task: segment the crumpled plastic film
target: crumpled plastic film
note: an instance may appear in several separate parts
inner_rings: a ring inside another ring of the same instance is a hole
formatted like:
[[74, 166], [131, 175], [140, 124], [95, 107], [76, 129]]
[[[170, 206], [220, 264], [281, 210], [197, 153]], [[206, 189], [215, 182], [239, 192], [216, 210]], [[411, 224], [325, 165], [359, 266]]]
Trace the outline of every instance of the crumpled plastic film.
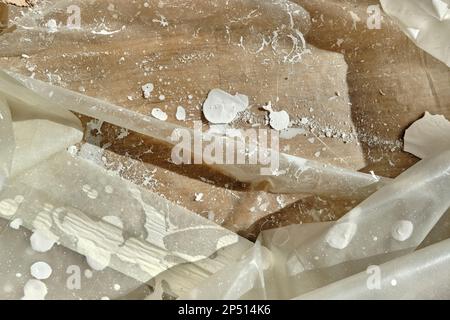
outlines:
[[300, 299], [378, 299], [382, 300], [389, 299], [450, 299], [450, 285], [448, 280], [450, 276], [449, 250], [450, 240], [446, 240], [438, 243], [378, 266], [370, 266], [366, 271], [347, 278], [297, 298]]
[[[417, 248], [440, 220], [450, 207], [450, 199], [448, 195], [450, 187], [450, 150], [433, 157], [422, 161], [379, 190], [335, 223], [323, 223], [286, 227], [262, 232], [259, 240], [260, 244], [253, 249], [254, 252], [261, 252], [261, 245], [266, 247], [265, 260], [255, 260], [255, 253], [249, 255], [244, 262], [240, 262], [221, 271], [213, 276], [199, 288], [194, 289], [186, 298], [199, 299], [209, 297], [220, 299], [226, 298], [289, 299], [316, 289], [318, 290], [314, 297], [321, 297], [319, 288], [365, 270], [372, 265], [378, 265], [411, 252]], [[242, 288], [241, 274], [247, 279], [253, 279], [253, 285], [248, 285]], [[412, 264], [409, 268], [405, 266], [415, 276], [420, 276], [420, 268], [416, 270], [416, 265]], [[449, 273], [444, 268], [439, 268], [442, 278]], [[406, 293], [396, 290], [397, 296], [390, 297], [402, 298]], [[235, 268], [241, 271], [234, 270], [233, 275], [228, 271]], [[434, 255], [436, 250], [429, 249]], [[361, 298], [370, 297], [361, 294]], [[358, 298], [357, 293], [352, 298]]]
[[421, 48], [446, 64], [450, 67], [450, 0], [380, 0], [384, 10], [398, 22], [405, 34]]

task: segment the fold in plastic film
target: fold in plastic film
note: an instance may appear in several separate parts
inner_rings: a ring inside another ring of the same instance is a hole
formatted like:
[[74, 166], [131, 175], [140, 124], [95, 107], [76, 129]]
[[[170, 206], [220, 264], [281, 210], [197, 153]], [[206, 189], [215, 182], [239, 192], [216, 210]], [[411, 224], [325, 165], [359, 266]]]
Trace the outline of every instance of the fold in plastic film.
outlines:
[[380, 0], [385, 12], [397, 21], [404, 33], [421, 48], [450, 67], [450, 0]]
[[[218, 299], [228, 298], [285, 299], [293, 298], [314, 290], [319, 290], [316, 296], [320, 295], [320, 288], [365, 270], [372, 265], [378, 265], [412, 252], [419, 246], [444, 215], [448, 215], [450, 206], [450, 149], [434, 157], [421, 161], [375, 193], [352, 210], [337, 222], [296, 225], [261, 232], [259, 240], [260, 244], [253, 249], [253, 255], [248, 255], [247, 260], [226, 268], [213, 276], [199, 287], [185, 297], [199, 299], [209, 296]], [[267, 258], [264, 263], [255, 259], [255, 252], [260, 252], [265, 247]], [[253, 280], [253, 284], [242, 287], [241, 277]], [[414, 273], [419, 272], [412, 264], [410, 271]]]

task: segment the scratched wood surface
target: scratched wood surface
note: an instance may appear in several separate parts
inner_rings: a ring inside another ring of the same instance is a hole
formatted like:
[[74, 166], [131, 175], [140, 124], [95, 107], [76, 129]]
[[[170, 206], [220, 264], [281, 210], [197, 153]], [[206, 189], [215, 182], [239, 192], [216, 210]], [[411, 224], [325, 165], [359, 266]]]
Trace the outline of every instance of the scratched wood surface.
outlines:
[[[14, 31], [1, 37], [0, 66], [90, 95], [147, 115], [156, 107], [163, 109], [169, 116], [168, 120], [190, 128], [195, 120], [202, 121], [201, 106], [210, 90], [216, 88], [248, 95], [252, 106], [249, 112], [233, 125], [239, 128], [247, 128], [257, 124], [264, 128], [266, 114], [260, 107], [271, 101], [276, 110], [287, 110], [293, 121], [292, 127], [304, 128], [305, 133], [290, 139], [281, 140], [281, 151], [306, 158], [389, 177], [394, 177], [416, 162], [415, 158], [401, 151], [403, 131], [426, 110], [450, 116], [450, 73], [447, 67], [419, 49], [384, 15], [381, 30], [369, 30], [366, 25], [368, 1], [331, 0], [259, 1], [172, 1], [166, 4], [156, 1], [133, 1], [99, 1], [90, 4], [85, 1], [70, 1], [81, 7], [81, 30], [66, 29], [68, 1], [58, 1], [51, 7], [45, 7], [40, 15], [22, 23], [31, 23], [32, 29]], [[261, 229], [287, 224], [336, 219], [356, 204], [304, 195], [273, 195], [260, 191], [249, 191], [246, 186], [222, 176], [204, 166], [175, 166], [169, 160], [171, 151], [168, 147], [134, 133], [118, 140], [122, 129], [106, 124], [94, 124], [85, 118], [87, 140], [102, 146], [122, 159], [123, 167], [111, 166], [123, 175], [216, 222], [253, 239]], [[140, 86], [148, 82], [155, 84], [155, 94], [148, 100], [143, 99]], [[175, 120], [175, 110], [180, 105], [186, 108], [188, 116], [186, 123]], [[310, 53], [304, 53], [296, 29], [305, 35]], [[59, 24], [58, 32], [49, 34], [47, 22], [53, 19]], [[140, 167], [125, 165], [128, 157], [140, 160]], [[202, 201], [195, 201], [195, 193], [204, 193]], [[11, 15], [18, 16], [18, 9], [13, 9]], [[303, 6], [309, 13], [304, 12], [297, 4]]]

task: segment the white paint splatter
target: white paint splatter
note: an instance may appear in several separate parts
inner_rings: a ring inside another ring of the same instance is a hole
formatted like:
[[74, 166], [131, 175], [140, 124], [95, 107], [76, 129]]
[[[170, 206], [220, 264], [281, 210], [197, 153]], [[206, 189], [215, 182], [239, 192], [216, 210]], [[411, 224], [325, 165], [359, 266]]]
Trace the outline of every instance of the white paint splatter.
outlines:
[[248, 99], [246, 96], [239, 94], [233, 96], [222, 90], [218, 89], [214, 89], [210, 91], [210, 92], [206, 100], [203, 105], [203, 113], [205, 117], [210, 123], [217, 124], [226, 124], [231, 122], [235, 119], [239, 112], [241, 112], [248, 108]]
[[143, 95], [145, 99], [149, 99], [151, 97], [151, 93], [152, 93], [154, 89], [154, 85], [152, 83], [148, 83], [144, 85], [143, 84], [142, 89]]
[[202, 202], [203, 200], [203, 198], [204, 194], [202, 193], [195, 193], [195, 198], [194, 198], [196, 202]]
[[41, 252], [41, 253], [49, 251], [53, 246], [55, 244], [55, 240], [51, 239], [50, 239], [38, 231], [35, 231], [30, 238], [30, 241], [32, 249], [37, 252]]
[[290, 122], [290, 118], [288, 113], [285, 110], [278, 112], [271, 111], [269, 115], [270, 121], [270, 126], [274, 129], [278, 131], [284, 130], [288, 128]]
[[47, 286], [42, 281], [34, 279], [31, 279], [25, 284], [24, 289], [24, 296], [21, 300], [44, 300], [48, 292]]
[[332, 247], [336, 249], [343, 249], [347, 247], [353, 238], [356, 233], [357, 229], [357, 224], [349, 222], [343, 222], [345, 223], [340, 223], [333, 226], [329, 231], [326, 236], [326, 242]]
[[185, 107], [179, 106], [177, 108], [176, 115], [176, 119], [180, 121], [185, 121], [186, 119], [186, 112], [184, 108]]
[[91, 279], [93, 277], [93, 273], [90, 269], [86, 269], [84, 272], [85, 277], [89, 279]]
[[52, 272], [52, 268], [45, 262], [40, 261], [33, 264], [30, 269], [31, 273], [32, 276], [37, 279], [40, 280], [48, 279], [51, 276]]
[[23, 220], [21, 218], [18, 218], [14, 219], [14, 220], [10, 222], [9, 226], [13, 229], [18, 230], [22, 225], [23, 224]]
[[108, 267], [110, 262], [110, 255], [105, 255], [99, 256], [101, 255], [96, 255], [95, 257], [91, 256], [87, 255], [89, 256], [86, 256], [86, 261], [90, 268], [97, 271], [101, 271]]
[[407, 220], [400, 220], [393, 225], [391, 232], [393, 238], [397, 240], [402, 242], [405, 241], [410, 238], [413, 232], [414, 226], [412, 222]]
[[153, 117], [157, 119], [162, 121], [166, 121], [168, 119], [168, 115], [163, 111], [159, 108], [154, 108], [151, 113]]

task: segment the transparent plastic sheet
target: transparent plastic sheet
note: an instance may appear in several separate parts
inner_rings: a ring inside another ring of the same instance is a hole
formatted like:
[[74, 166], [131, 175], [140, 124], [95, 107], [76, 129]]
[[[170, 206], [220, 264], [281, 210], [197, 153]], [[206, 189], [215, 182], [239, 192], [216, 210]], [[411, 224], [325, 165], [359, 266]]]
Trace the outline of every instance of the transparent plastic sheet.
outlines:
[[[317, 298], [374, 298], [379, 297], [392, 298], [421, 297], [420, 293], [423, 288], [428, 288], [429, 297], [438, 298], [448, 298], [448, 292], [439, 288], [447, 286], [438, 282], [418, 284], [412, 292], [410, 283], [403, 284], [394, 290], [385, 285], [386, 280], [394, 280], [392, 286], [396, 286], [397, 282], [424, 276], [421, 272], [439, 272], [438, 278], [448, 277], [448, 254], [442, 250], [438, 256], [437, 250], [448, 247], [448, 241], [405, 257], [399, 258], [414, 251], [423, 241], [443, 216], [449, 214], [450, 202], [448, 195], [450, 184], [450, 150], [439, 155], [420, 162], [364, 201], [337, 222], [291, 226], [262, 232], [255, 248], [244, 260], [219, 272], [190, 293], [186, 298], [199, 299], [205, 298], [226, 299], [250, 298], [255, 299], [289, 299], [317, 289], [311, 296]], [[365, 282], [361, 284], [362, 275], [352, 276], [372, 266], [376, 268], [382, 263], [381, 272], [388, 273], [380, 277], [382, 293], [370, 293], [371, 290], [378, 290], [367, 285], [371, 273], [365, 275]], [[392, 268], [398, 264], [401, 270], [399, 279], [389, 278], [393, 276]], [[420, 264], [428, 266], [432, 271], [421, 269]], [[336, 288], [343, 283], [341, 296]], [[437, 291], [429, 293], [433, 288], [433, 284], [437, 286]], [[327, 288], [326, 285], [345, 279]], [[323, 296], [320, 287], [325, 287]], [[420, 258], [431, 258], [424, 261]]]
[[[351, 99], [347, 94], [346, 79], [347, 73], [346, 64], [341, 55], [307, 46], [313, 55], [306, 54], [297, 30], [306, 35], [311, 27], [307, 12], [292, 1], [232, 1], [227, 7], [222, 7], [215, 1], [194, 2], [174, 1], [161, 8], [157, 6], [157, 2], [149, 1], [150, 8], [130, 6], [128, 1], [90, 2], [88, 7], [88, 2], [50, 1], [42, 4], [37, 11], [28, 12], [16, 20], [17, 30], [0, 38], [2, 54], [10, 59], [1, 62], [3, 67], [14, 71], [12, 75], [39, 96], [65, 110], [70, 110], [99, 119], [99, 131], [107, 132], [111, 130], [101, 125], [103, 121], [114, 124], [122, 129], [128, 129], [157, 139], [169, 145], [174, 143], [168, 138], [175, 128], [182, 128], [184, 124], [173, 122], [160, 122], [146, 115], [150, 113], [138, 99], [140, 92], [132, 92], [132, 97], [136, 102], [131, 103], [126, 99], [131, 87], [138, 88], [149, 79], [153, 72], [152, 68], [161, 68], [158, 72], [164, 72], [165, 68], [177, 65], [172, 61], [164, 61], [159, 54], [154, 52], [149, 48], [162, 46], [165, 55], [172, 55], [176, 61], [189, 65], [191, 60], [201, 62], [193, 65], [199, 75], [212, 75], [202, 81], [200, 76], [188, 72], [188, 77], [194, 78], [195, 86], [187, 90], [180, 86], [182, 90], [168, 93], [176, 98], [170, 104], [178, 103], [188, 104], [185, 97], [194, 92], [194, 101], [188, 112], [195, 113], [199, 108], [195, 104], [197, 98], [201, 102], [212, 84], [244, 93], [250, 92], [252, 97], [259, 96], [257, 104], [262, 104], [270, 100], [275, 101], [280, 98], [279, 104], [288, 107], [295, 104], [277, 93], [267, 93], [260, 88], [274, 87], [278, 89], [279, 79], [262, 84], [258, 83], [256, 92], [251, 87], [245, 85], [248, 81], [240, 81], [240, 85], [235, 85], [236, 79], [242, 76], [219, 71], [219, 82], [214, 77], [215, 63], [208, 63], [208, 59], [214, 60], [213, 56], [224, 50], [234, 48], [241, 59], [233, 60], [243, 65], [267, 64], [282, 74], [287, 69], [286, 75], [294, 78], [300, 74], [309, 80], [296, 84], [299, 88], [307, 86], [309, 82], [316, 84], [310, 88], [314, 94], [301, 92], [306, 101], [305, 105], [309, 104], [313, 106], [300, 106], [306, 110], [311, 109], [319, 110], [315, 118], [322, 122], [328, 113], [321, 109], [322, 104], [340, 111], [334, 116], [338, 117], [346, 112]], [[375, 236], [383, 240], [376, 245], [368, 240], [369, 233], [365, 234], [363, 240], [357, 239], [359, 235], [379, 222], [378, 220], [371, 220], [365, 215], [361, 218], [352, 218], [350, 222], [343, 220], [345, 228], [339, 227], [332, 233], [338, 238], [330, 242], [340, 247], [353, 233], [355, 227], [351, 224], [356, 222], [358, 232], [347, 248], [339, 250], [340, 254], [335, 254], [335, 249], [328, 248], [327, 236], [336, 224], [326, 223], [287, 227], [283, 229], [264, 232], [257, 243], [250, 251], [242, 255], [251, 245], [242, 239], [238, 240], [242, 245], [228, 247], [228, 253], [224, 253], [224, 260], [220, 255], [217, 263], [210, 260], [218, 259], [203, 259], [198, 255], [187, 259], [198, 261], [185, 269], [183, 264], [164, 272], [161, 271], [182, 262], [164, 261], [153, 262], [153, 255], [140, 261], [148, 268], [143, 273], [140, 267], [130, 269], [130, 265], [141, 265], [134, 261], [125, 266], [114, 258], [111, 262], [112, 267], [100, 272], [94, 272], [95, 281], [89, 280], [90, 285], [83, 284], [83, 289], [74, 296], [73, 292], [57, 283], [68, 279], [64, 273], [69, 265], [78, 265], [83, 268], [89, 268], [84, 261], [85, 250], [93, 250], [73, 243], [73, 239], [59, 241], [64, 245], [82, 254], [77, 254], [59, 245], [54, 253], [52, 249], [50, 261], [59, 261], [61, 256], [67, 257], [58, 269], [61, 273], [53, 279], [55, 287], [49, 290], [49, 298], [65, 297], [70, 298], [98, 298], [104, 296], [115, 298], [135, 297], [140, 298], [151, 295], [147, 283], [156, 289], [156, 298], [161, 298], [163, 291], [171, 293], [171, 297], [240, 298], [254, 297], [259, 298], [291, 298], [341, 279], [363, 270], [368, 265], [363, 258], [367, 258], [370, 263], [380, 263], [412, 251], [418, 245], [417, 241], [423, 238], [442, 214], [439, 207], [430, 208], [430, 214], [427, 218], [428, 223], [421, 228], [414, 227], [414, 235], [411, 240], [397, 246], [395, 241], [389, 242], [391, 229], [385, 216], [391, 210], [397, 213], [395, 205], [399, 205], [404, 212], [410, 212], [410, 208], [397, 203], [391, 189], [382, 189], [354, 209], [353, 214], [362, 208], [366, 211], [379, 209], [380, 228], [386, 225], [386, 229]], [[319, 195], [323, 198], [331, 197], [344, 198], [350, 201], [343, 206], [346, 212], [377, 189], [387, 183], [388, 179], [378, 184], [379, 177], [360, 173], [349, 169], [360, 169], [362, 160], [358, 157], [359, 147], [355, 144], [348, 144], [329, 142], [326, 137], [314, 136], [319, 141], [325, 140], [325, 147], [330, 147], [333, 156], [319, 161], [306, 161], [303, 156], [314, 159], [317, 148], [309, 155], [310, 149], [294, 152], [295, 156], [283, 154], [284, 168], [288, 169], [285, 175], [260, 178], [258, 167], [215, 167], [220, 171], [240, 180], [249, 182], [253, 188], [262, 189], [274, 192], [287, 192], [292, 193], [305, 192]], [[36, 182], [51, 178], [59, 184], [68, 186], [54, 191], [53, 199], [64, 199], [68, 204], [50, 203], [54, 208], [65, 209], [55, 210], [46, 207], [37, 224], [47, 230], [49, 212], [64, 222], [58, 227], [60, 232], [71, 237], [75, 234], [81, 237], [88, 228], [84, 223], [88, 222], [101, 230], [105, 228], [105, 234], [111, 234], [113, 240], [105, 242], [112, 247], [98, 249], [95, 255], [101, 260], [112, 252], [118, 253], [117, 242], [121, 239], [114, 224], [100, 220], [113, 202], [107, 197], [100, 199], [104, 194], [97, 195], [98, 202], [109, 205], [93, 215], [91, 205], [84, 203], [80, 209], [80, 194], [69, 190], [80, 190], [88, 196], [95, 196], [95, 191], [106, 190], [104, 183], [111, 187], [117, 183], [120, 187], [131, 188], [130, 192], [124, 192], [122, 200], [129, 199], [135, 202], [136, 190], [149, 197], [152, 206], [156, 203], [161, 203], [156, 210], [164, 214], [173, 205], [150, 192], [148, 196], [148, 188], [141, 189], [132, 182], [141, 185], [134, 177], [127, 177], [132, 183], [109, 177], [105, 180], [88, 179], [89, 183], [81, 185], [76, 181], [72, 181], [71, 173], [65, 171], [66, 167], [59, 171], [48, 170], [46, 163], [34, 167], [30, 178], [25, 174], [18, 179], [24, 185], [17, 185], [18, 189], [30, 188], [34, 190], [46, 187]], [[61, 151], [80, 139], [62, 143], [60, 153], [50, 150], [48, 154], [56, 153], [51, 158], [43, 157], [52, 167], [59, 168], [63, 162], [73, 161], [82, 173], [96, 171], [95, 175], [117, 175], [103, 169], [102, 156], [119, 165], [126, 161], [134, 161], [126, 157], [118, 158], [105, 147], [94, 146], [90, 144], [83, 144], [77, 148], [71, 148], [70, 154]], [[22, 285], [16, 286], [17, 278], [14, 273], [18, 264], [23, 263], [21, 273], [26, 275], [29, 264], [37, 260], [27, 247], [29, 234], [22, 230], [25, 238], [20, 242], [16, 231], [4, 225], [2, 244], [15, 242], [17, 246], [5, 248], [12, 256], [14, 252], [29, 252], [31, 257], [28, 264], [21, 259], [13, 260], [8, 265], [4, 265], [10, 277], [5, 287], [19, 289], [11, 297], [20, 297], [25, 277], [18, 278]], [[259, 206], [258, 197], [262, 197], [269, 202], [278, 202], [278, 195], [272, 196], [258, 191], [257, 197], [238, 194], [243, 205], [231, 205], [232, 216], [246, 215], [250, 208]], [[83, 22], [81, 30], [74, 31], [65, 28], [66, 10], [69, 4], [78, 4], [84, 12], [98, 12], [98, 17], [83, 14]], [[337, 8], [333, 8], [334, 3], [338, 6], [346, 1], [295, 1], [304, 6], [312, 14], [316, 15], [315, 23], [322, 21], [317, 18], [317, 14], [325, 13], [325, 20], [330, 12], [338, 14]], [[210, 41], [219, 46], [213, 39], [221, 39], [228, 44], [215, 51], [206, 53], [199, 49], [203, 44], [196, 40], [196, 34], [202, 36], [206, 35], [206, 42]], [[142, 213], [137, 213], [132, 219], [128, 233], [142, 237]], [[171, 37], [186, 42], [178, 56], [170, 53]], [[262, 215], [255, 214], [239, 227], [247, 226], [258, 219], [279, 209], [270, 206], [268, 210], [263, 210]], [[50, 18], [64, 22], [58, 25], [58, 33], [52, 33], [47, 24]], [[175, 37], [173, 29], [165, 29], [163, 17], [167, 19], [169, 26], [179, 30], [188, 30], [179, 38]], [[205, 222], [208, 228], [217, 229], [220, 234], [225, 231], [201, 220], [193, 219], [191, 224], [202, 227]], [[359, 244], [369, 242], [367, 252], [361, 252], [351, 246], [355, 241]], [[250, 79], [250, 83], [259, 77], [266, 79], [275, 78], [272, 72], [262, 73], [254, 72], [258, 75]], [[429, 79], [431, 85], [436, 90], [435, 95], [445, 98], [439, 90], [439, 84], [445, 82]], [[416, 182], [423, 178], [418, 172], [416, 177], [411, 171], [409, 178], [404, 178], [404, 183]], [[5, 189], [5, 197], [10, 201], [15, 198], [17, 189]], [[137, 63], [141, 72], [139, 77], [125, 70], [130, 67]], [[210, 242], [205, 249], [205, 255], [214, 253], [214, 240], [207, 237]], [[84, 93], [80, 94], [33, 79], [33, 77], [61, 86]], [[121, 71], [128, 78], [114, 83], [110, 76], [118, 77]], [[133, 43], [143, 42], [148, 39], [149, 43], [146, 48], [138, 47], [134, 48]], [[362, 5], [351, 9], [360, 14], [366, 10], [366, 6]], [[390, 254], [372, 257], [382, 250], [393, 251]], [[38, 207], [26, 207], [29, 212], [41, 213]], [[381, 199], [382, 195], [388, 195], [386, 202], [375, 203], [375, 199]], [[412, 197], [416, 193], [407, 191], [400, 199]], [[125, 245], [125, 254], [140, 252], [136, 247], [129, 251]], [[445, 181], [445, 176], [440, 176], [438, 171], [434, 181]], [[166, 104], [153, 99], [150, 105], [158, 106]], [[438, 232], [430, 241], [441, 238], [444, 233]], [[419, 199], [432, 199], [433, 195], [427, 193]], [[293, 138], [286, 146], [295, 145], [298, 140]], [[274, 41], [274, 31], [280, 34], [279, 41]], [[260, 48], [264, 49], [259, 57], [253, 56]], [[326, 78], [338, 78], [337, 82], [327, 82]], [[429, 106], [434, 98], [423, 99]], [[316, 255], [312, 254], [309, 247], [314, 245]], [[186, 70], [182, 68], [174, 72], [183, 74]], [[389, 142], [388, 146], [389, 150], [397, 145]], [[440, 192], [438, 183], [432, 191]], [[210, 191], [211, 185], [204, 189], [205, 194]], [[184, 17], [177, 15], [181, 7]], [[437, 201], [440, 205], [445, 206], [446, 201]], [[203, 236], [196, 235], [197, 239], [206, 240]], [[158, 272], [163, 272], [155, 279], [151, 280]], [[346, 116], [337, 120], [345, 123]], [[123, 202], [118, 200], [116, 206], [120, 207]], [[362, 20], [358, 24], [358, 28], [366, 22]], [[338, 98], [329, 96], [335, 96], [335, 91], [339, 91]], [[302, 69], [303, 64], [308, 65], [309, 69]], [[424, 182], [421, 188], [426, 188], [428, 182]], [[397, 214], [389, 218], [394, 219], [401, 216]], [[242, 260], [234, 264], [233, 262], [243, 256]], [[20, 57], [24, 53], [32, 58]], [[65, 199], [69, 195], [74, 195], [73, 199]], [[119, 290], [113, 285], [121, 283]], [[254, 70], [242, 69], [251, 74]], [[122, 49], [122, 43], [127, 43], [127, 47]], [[3, 94], [12, 95], [8, 89]], [[22, 213], [22, 204], [17, 211]], [[321, 257], [328, 252], [330, 257]], [[182, 200], [183, 207], [189, 205]], [[220, 272], [210, 278], [211, 273]], [[335, 166], [342, 164], [346, 169]], [[333, 27], [339, 35], [339, 28]], [[198, 93], [194, 88], [201, 87]], [[236, 196], [228, 194], [229, 199]], [[181, 252], [174, 254], [179, 258]], [[204, 64], [204, 70], [198, 65]], [[7, 126], [0, 130], [9, 130]], [[423, 170], [414, 168], [414, 172]], [[433, 255], [425, 255], [420, 257], [430, 257]], [[351, 21], [348, 16], [344, 21]], [[346, 154], [353, 154], [348, 159]], [[24, 221], [29, 221], [26, 214]], [[320, 75], [314, 79], [313, 74]], [[165, 80], [177, 82], [176, 76], [174, 80]], [[111, 71], [117, 69], [117, 74]], [[331, 213], [336, 208], [330, 208]], [[196, 20], [199, 15], [203, 18]], [[78, 209], [73, 212], [72, 207]], [[231, 230], [235, 226], [228, 226]], [[414, 264], [410, 264], [413, 271]], [[293, 34], [297, 40], [292, 39]], [[145, 77], [141, 75], [144, 70]], [[127, 91], [120, 89], [126, 87]], [[237, 237], [231, 233], [232, 238]], [[186, 258], [183, 254], [181, 260]], [[138, 222], [134, 225], [135, 218]], [[247, 58], [250, 52], [251, 58]], [[121, 63], [123, 57], [125, 62]], [[418, 259], [417, 265], [421, 263]], [[431, 231], [436, 232], [436, 228]]]
[[421, 48], [446, 64], [450, 67], [450, 8], [450, 0], [428, 0], [424, 1], [420, 0], [398, 0], [394, 1], [386, 0], [380, 0], [384, 10], [392, 17], [398, 21], [402, 29], [408, 36], [412, 40]]

